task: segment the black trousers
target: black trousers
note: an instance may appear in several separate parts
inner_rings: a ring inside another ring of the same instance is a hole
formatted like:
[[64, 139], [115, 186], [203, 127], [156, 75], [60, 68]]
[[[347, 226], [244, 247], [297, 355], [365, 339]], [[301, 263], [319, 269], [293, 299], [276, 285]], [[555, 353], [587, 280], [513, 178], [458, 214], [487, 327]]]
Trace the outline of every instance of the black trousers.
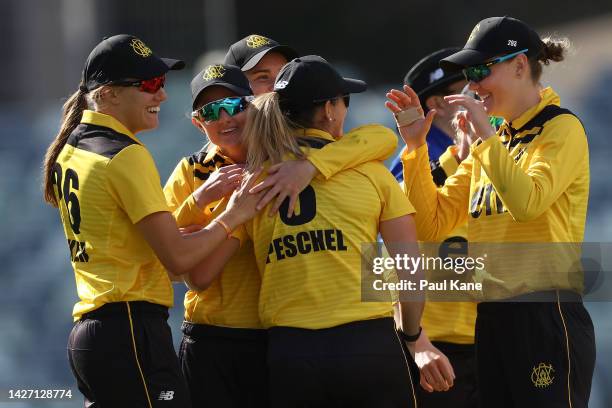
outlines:
[[179, 352], [181, 366], [189, 387], [191, 397], [194, 407], [255, 408], [268, 408], [268, 387], [266, 362], [267, 342], [267, 334], [265, 330], [230, 328], [185, 322], [182, 324], [183, 337]]
[[124, 408], [147, 407], [179, 408], [191, 407], [186, 384], [181, 372], [177, 357], [173, 346], [171, 331], [167, 323], [168, 313], [167, 308], [160, 305], [137, 301], [133, 302], [110, 303], [82, 316], [72, 329], [68, 343], [68, 358], [79, 389], [85, 397], [85, 407], [100, 408]]
[[432, 344], [447, 356], [453, 368], [455, 375], [454, 386], [447, 391], [441, 392], [435, 391], [431, 393], [427, 392], [421, 386], [417, 387], [417, 393], [419, 408], [445, 408], [449, 407], [458, 408], [476, 408], [479, 406], [476, 376], [476, 358], [474, 345], [464, 345], [442, 342], [432, 342]]
[[416, 406], [415, 388], [418, 384], [418, 370], [413, 360], [402, 345], [395, 332], [393, 319], [387, 318], [351, 323], [327, 329], [311, 330], [283, 327], [269, 328], [268, 364], [270, 377], [270, 406], [279, 408], [304, 407], [332, 407], [403, 408]]
[[593, 324], [581, 301], [567, 302], [554, 301], [550, 302], [488, 302], [479, 304], [476, 327], [477, 367], [481, 405], [486, 408], [492, 407], [583, 408], [588, 406], [596, 353]]

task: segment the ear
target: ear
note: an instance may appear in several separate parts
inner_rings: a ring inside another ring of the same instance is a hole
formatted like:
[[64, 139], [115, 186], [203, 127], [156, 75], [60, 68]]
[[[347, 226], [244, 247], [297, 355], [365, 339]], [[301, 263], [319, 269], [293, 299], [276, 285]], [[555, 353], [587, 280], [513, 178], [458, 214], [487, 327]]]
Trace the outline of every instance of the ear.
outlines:
[[522, 78], [527, 72], [528, 74], [528, 68], [529, 64], [528, 59], [525, 54], [521, 54], [514, 58], [515, 72], [515, 73], [518, 78]]
[[324, 112], [325, 116], [324, 118], [326, 121], [330, 121], [333, 120], [333, 104], [331, 100], [329, 100], [325, 102], [324, 108]]
[[103, 87], [100, 93], [100, 98], [106, 102], [116, 106], [120, 104], [120, 100], [119, 96], [123, 89], [119, 87], [113, 86], [103, 86]]
[[205, 133], [206, 133], [205, 129], [201, 122], [196, 118], [192, 117], [191, 120], [192, 124], [199, 130]]

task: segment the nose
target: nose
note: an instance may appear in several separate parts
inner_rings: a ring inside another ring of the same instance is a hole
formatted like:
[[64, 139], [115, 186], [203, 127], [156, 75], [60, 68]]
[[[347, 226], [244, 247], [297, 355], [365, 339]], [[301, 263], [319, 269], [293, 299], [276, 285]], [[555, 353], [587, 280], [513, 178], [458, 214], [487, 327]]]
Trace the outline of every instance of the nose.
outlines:
[[167, 94], [164, 88], [162, 87], [156, 92], [155, 96], [156, 98], [160, 103], [166, 100], [167, 98]]
[[473, 92], [477, 92], [478, 88], [479, 90], [479, 85], [478, 83], [473, 81], [469, 81], [468, 84], [468, 89]]
[[231, 116], [227, 113], [226, 109], [222, 108], [221, 107], [219, 114], [219, 121], [226, 122], [228, 122], [232, 120], [232, 116]]

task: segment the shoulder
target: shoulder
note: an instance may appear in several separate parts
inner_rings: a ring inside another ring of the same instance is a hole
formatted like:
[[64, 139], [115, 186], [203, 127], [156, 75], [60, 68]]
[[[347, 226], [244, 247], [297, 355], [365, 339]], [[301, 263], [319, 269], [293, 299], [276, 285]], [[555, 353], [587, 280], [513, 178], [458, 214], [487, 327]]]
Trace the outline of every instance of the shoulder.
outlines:
[[126, 135], [117, 132], [109, 128], [90, 124], [79, 124], [71, 134], [68, 139], [67, 144], [79, 149], [103, 156], [109, 159], [113, 159], [118, 154], [130, 146], [141, 146], [133, 139]]

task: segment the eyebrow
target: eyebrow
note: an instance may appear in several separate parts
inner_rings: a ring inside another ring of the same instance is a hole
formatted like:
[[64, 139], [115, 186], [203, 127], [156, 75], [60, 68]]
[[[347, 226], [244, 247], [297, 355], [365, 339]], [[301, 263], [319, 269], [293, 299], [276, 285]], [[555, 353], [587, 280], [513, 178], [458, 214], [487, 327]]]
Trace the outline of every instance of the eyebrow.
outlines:
[[259, 69], [257, 70], [249, 72], [252, 74], [265, 73], [269, 73], [272, 71], [269, 69]]

